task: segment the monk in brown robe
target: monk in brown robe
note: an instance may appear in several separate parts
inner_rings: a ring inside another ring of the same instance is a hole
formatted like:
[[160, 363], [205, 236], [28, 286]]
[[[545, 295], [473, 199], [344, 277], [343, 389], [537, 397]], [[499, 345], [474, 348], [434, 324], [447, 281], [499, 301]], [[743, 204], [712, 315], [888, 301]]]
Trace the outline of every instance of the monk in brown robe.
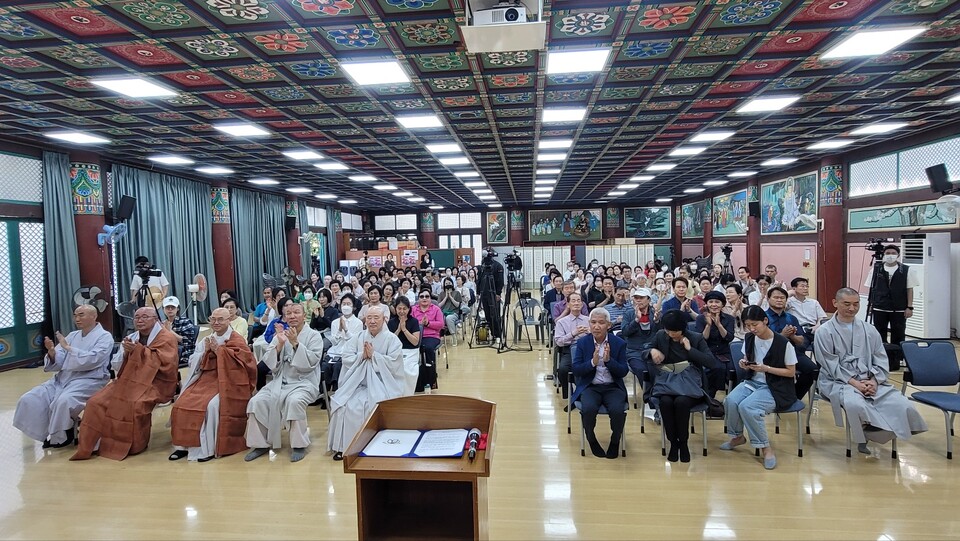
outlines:
[[190, 357], [188, 374], [182, 393], [173, 406], [171, 414], [172, 441], [176, 449], [168, 458], [176, 461], [185, 457], [204, 463], [215, 457], [227, 456], [246, 449], [245, 433], [247, 403], [255, 391], [257, 378], [257, 362], [247, 345], [245, 337], [231, 328], [229, 310], [220, 307], [212, 312], [209, 321], [213, 333], [198, 344], [195, 353]]
[[100, 456], [116, 460], [141, 452], [148, 446], [152, 425], [152, 411], [159, 404], [171, 401], [176, 390], [178, 370], [177, 338], [159, 324], [156, 312], [153, 308], [139, 308], [134, 317], [135, 332], [124, 338], [121, 349], [115, 356], [112, 362], [117, 374], [116, 379], [90, 398], [83, 413], [79, 435], [79, 448], [71, 460], [88, 460], [96, 450]]

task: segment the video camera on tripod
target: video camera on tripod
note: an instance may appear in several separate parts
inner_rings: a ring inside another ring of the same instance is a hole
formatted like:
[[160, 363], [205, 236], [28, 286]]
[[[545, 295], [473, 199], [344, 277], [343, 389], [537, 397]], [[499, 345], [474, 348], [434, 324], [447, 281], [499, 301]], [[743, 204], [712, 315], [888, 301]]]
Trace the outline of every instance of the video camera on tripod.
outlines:
[[154, 265], [147, 266], [138, 266], [136, 269], [136, 273], [141, 279], [145, 284], [152, 277], [160, 277], [163, 273]]
[[513, 252], [505, 257], [504, 262], [507, 266], [507, 272], [510, 283], [514, 288], [519, 288], [519, 286], [522, 282], [523, 276], [522, 269], [523, 263], [518, 251], [513, 249]]
[[868, 251], [872, 252], [875, 261], [881, 260], [885, 249], [885, 246], [893, 242], [893, 239], [870, 238], [869, 242], [864, 248]]

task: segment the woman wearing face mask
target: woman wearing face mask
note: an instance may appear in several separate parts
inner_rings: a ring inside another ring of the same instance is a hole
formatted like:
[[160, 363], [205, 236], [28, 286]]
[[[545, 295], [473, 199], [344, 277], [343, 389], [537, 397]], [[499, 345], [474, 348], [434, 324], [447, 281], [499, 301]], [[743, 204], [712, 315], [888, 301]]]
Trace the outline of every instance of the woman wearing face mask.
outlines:
[[349, 342], [363, 331], [363, 324], [354, 314], [354, 310], [356, 301], [352, 294], [344, 294], [340, 302], [340, 311], [342, 315], [333, 322], [331, 326], [330, 333], [328, 337], [331, 343], [328, 353], [331, 359], [340, 358], [344, 353]]
[[315, 310], [319, 308], [320, 304], [315, 298], [315, 291], [312, 285], [305, 285], [301, 293], [302, 300], [299, 302], [304, 308], [304, 312], [306, 320], [305, 323], [309, 325]]
[[662, 304], [669, 299], [671, 295], [663, 277], [659, 278], [656, 278], [654, 284], [654, 289], [652, 293], [651, 303], [654, 307], [657, 315], [661, 314]]
[[414, 394], [419, 372], [419, 355], [421, 332], [420, 325], [416, 318], [411, 316], [411, 306], [409, 301], [406, 297], [402, 296], [397, 298], [394, 304], [395, 315], [390, 319], [387, 325], [388, 330], [394, 333], [401, 340], [404, 372], [404, 396], [409, 396]]
[[759, 275], [756, 280], [758, 290], [751, 292], [748, 299], [750, 305], [760, 306], [763, 310], [767, 310], [769, 307], [767, 300], [767, 292], [772, 281], [768, 275]]

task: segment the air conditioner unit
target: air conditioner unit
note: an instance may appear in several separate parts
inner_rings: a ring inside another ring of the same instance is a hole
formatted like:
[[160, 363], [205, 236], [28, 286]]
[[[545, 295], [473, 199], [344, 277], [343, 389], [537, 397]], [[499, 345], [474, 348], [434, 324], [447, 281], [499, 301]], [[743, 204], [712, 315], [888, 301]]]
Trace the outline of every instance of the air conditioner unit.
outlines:
[[514, 5], [510, 3], [502, 3], [495, 7], [488, 9], [476, 11], [473, 16], [473, 26], [483, 26], [516, 23], [523, 23], [527, 22], [527, 15], [525, 6]]
[[919, 279], [919, 285], [913, 288], [913, 316], [906, 320], [906, 334], [911, 337], [930, 339], [950, 337], [951, 299], [950, 237], [950, 232], [914, 234], [903, 235], [901, 242], [902, 262], [909, 266]]

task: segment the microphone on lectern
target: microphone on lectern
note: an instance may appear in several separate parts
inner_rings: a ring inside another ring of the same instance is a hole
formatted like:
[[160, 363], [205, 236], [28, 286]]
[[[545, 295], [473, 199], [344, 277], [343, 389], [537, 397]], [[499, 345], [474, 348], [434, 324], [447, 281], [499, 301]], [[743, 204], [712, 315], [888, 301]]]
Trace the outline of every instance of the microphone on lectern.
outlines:
[[481, 436], [481, 432], [479, 428], [472, 428], [469, 432], [467, 438], [469, 442], [468, 458], [471, 460], [475, 458], [479, 444]]

